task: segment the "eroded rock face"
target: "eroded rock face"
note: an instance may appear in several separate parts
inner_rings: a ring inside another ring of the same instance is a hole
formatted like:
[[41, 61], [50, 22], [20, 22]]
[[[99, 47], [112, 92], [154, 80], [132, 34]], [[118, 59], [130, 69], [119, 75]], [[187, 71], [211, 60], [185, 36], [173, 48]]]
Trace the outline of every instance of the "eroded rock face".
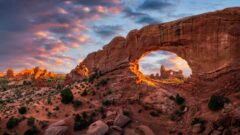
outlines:
[[138, 60], [149, 52], [155, 50], [161, 50], [173, 52], [187, 61], [192, 70], [193, 77], [213, 78], [232, 70], [239, 70], [240, 66], [240, 46], [239, 48], [240, 40], [240, 8], [230, 8], [224, 10], [213, 12], [185, 18], [176, 21], [165, 23], [146, 26], [139, 30], [134, 30], [130, 31], [126, 38], [122, 37], [115, 37], [108, 45], [104, 46], [102, 50], [89, 54], [80, 65], [69, 74], [69, 76], [74, 76], [74, 79], [86, 76], [84, 71], [79, 71], [84, 65], [87, 68], [89, 73], [91, 73], [98, 70], [104, 73], [119, 69], [129, 70], [131, 64], [137, 64]]

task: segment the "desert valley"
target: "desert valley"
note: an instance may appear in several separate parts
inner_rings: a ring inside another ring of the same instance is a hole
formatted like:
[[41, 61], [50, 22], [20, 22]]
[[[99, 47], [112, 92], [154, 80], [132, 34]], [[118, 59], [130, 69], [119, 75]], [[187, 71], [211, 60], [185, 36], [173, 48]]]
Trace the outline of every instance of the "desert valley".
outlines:
[[[240, 135], [240, 21], [240, 8], [228, 8], [221, 10], [188, 17], [169, 22], [156, 24], [147, 25], [140, 29], [131, 30], [126, 37], [118, 36], [114, 38], [100, 50], [95, 52], [91, 53], [73, 69], [68, 74], [60, 74], [36, 67], [32, 69], [27, 69], [17, 72], [10, 68], [4, 72], [0, 73], [0, 134], [5, 135], [115, 135]], [[176, 71], [164, 68], [164, 65], [159, 66], [159, 74], [152, 74], [148, 76], [141, 72], [139, 63], [141, 59], [150, 53], [159, 50], [170, 52], [175, 54], [186, 61], [191, 69], [191, 75], [187, 77], [184, 76], [182, 70]]]

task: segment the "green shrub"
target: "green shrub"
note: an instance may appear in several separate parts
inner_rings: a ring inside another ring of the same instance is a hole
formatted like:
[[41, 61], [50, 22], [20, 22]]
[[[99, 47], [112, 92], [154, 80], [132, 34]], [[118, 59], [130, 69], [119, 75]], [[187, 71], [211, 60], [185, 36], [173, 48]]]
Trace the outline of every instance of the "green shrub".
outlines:
[[160, 111], [151, 111], [149, 114], [153, 117], [159, 117], [160, 113]]
[[129, 116], [130, 114], [130, 112], [126, 110], [123, 110], [123, 114], [126, 116]]
[[206, 121], [201, 118], [193, 118], [191, 122], [191, 125], [200, 124], [204, 124], [205, 122]]
[[73, 107], [76, 108], [80, 107], [82, 104], [82, 102], [78, 100], [74, 100], [73, 103]]
[[61, 99], [62, 97], [61, 101], [62, 103], [67, 104], [72, 102], [74, 98], [72, 92], [69, 88], [67, 88], [61, 91]]
[[23, 85], [31, 85], [31, 82], [29, 81], [23, 81]]
[[32, 126], [33, 126], [35, 122], [35, 118], [31, 117], [27, 119], [27, 125]]
[[229, 99], [226, 98], [222, 96], [217, 96], [213, 95], [213, 97], [212, 95], [208, 103], [208, 108], [213, 111], [218, 111], [222, 109], [223, 107], [224, 109], [224, 104], [230, 101], [229, 100]]
[[88, 94], [88, 90], [84, 90], [81, 94], [81, 96], [87, 96]]
[[49, 94], [47, 101], [47, 104], [51, 105], [52, 104], [51, 97]]
[[177, 93], [175, 100], [176, 104], [181, 105], [185, 102], [185, 99], [178, 94]]
[[99, 107], [99, 109], [97, 111], [102, 114], [104, 114], [105, 110], [103, 106]]
[[102, 103], [102, 105], [107, 106], [113, 105], [114, 103], [114, 101], [108, 100], [103, 100]]
[[99, 71], [95, 71], [95, 73], [89, 76], [88, 81], [88, 82], [92, 83], [95, 79], [97, 79], [101, 76], [101, 72]]
[[7, 124], [7, 128], [10, 129], [11, 129], [17, 126], [20, 121], [18, 118], [12, 117], [8, 120]]
[[21, 114], [25, 114], [27, 112], [27, 108], [25, 107], [20, 107], [18, 110], [19, 113]]
[[92, 114], [89, 118], [86, 112], [83, 112], [81, 117], [78, 113], [75, 117], [74, 122], [74, 131], [78, 131], [84, 129], [85, 129], [93, 122], [93, 118]]
[[174, 121], [179, 120], [184, 113], [184, 112], [178, 110], [176, 111], [172, 114], [171, 113], [171, 118], [170, 119]]
[[31, 128], [26, 131], [25, 131], [24, 135], [37, 135], [39, 131], [38, 130], [36, 126], [32, 126]]
[[100, 81], [97, 85], [98, 86], [103, 86], [107, 85], [108, 81], [107, 79], [104, 79]]

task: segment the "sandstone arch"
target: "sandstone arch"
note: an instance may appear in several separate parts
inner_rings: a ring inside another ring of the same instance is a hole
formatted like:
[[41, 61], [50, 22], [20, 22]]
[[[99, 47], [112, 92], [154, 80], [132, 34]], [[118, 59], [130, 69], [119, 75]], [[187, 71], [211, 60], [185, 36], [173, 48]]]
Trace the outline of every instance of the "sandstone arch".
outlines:
[[161, 50], [173, 52], [187, 61], [192, 70], [192, 76], [195, 78], [205, 78], [212, 79], [226, 72], [233, 70], [239, 70], [240, 66], [240, 8], [230, 8], [224, 10], [203, 14], [186, 18], [171, 22], [160, 24], [146, 26], [139, 30], [134, 30], [130, 31], [126, 38], [122, 37], [115, 37], [109, 44], [104, 46], [102, 50], [89, 54], [84, 61], [69, 74], [69, 77], [73, 79], [78, 79], [84, 76], [81, 72], [81, 68], [84, 64], [90, 73], [97, 69], [103, 72], [110, 72], [117, 69], [124, 70], [129, 70], [130, 65], [138, 60], [144, 53], [155, 50]]

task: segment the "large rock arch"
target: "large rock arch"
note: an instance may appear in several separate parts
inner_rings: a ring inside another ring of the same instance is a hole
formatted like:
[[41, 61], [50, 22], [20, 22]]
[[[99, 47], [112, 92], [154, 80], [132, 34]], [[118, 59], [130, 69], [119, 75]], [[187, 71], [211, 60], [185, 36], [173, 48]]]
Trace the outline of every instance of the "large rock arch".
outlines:
[[116, 37], [108, 44], [104, 46], [102, 50], [97, 51], [90, 54], [69, 74], [69, 77], [73, 79], [78, 79], [86, 76], [86, 72], [92, 73], [93, 71], [98, 70], [103, 72], [108, 72], [119, 69], [128, 69], [131, 63], [139, 59], [146, 52], [154, 50], [163, 50], [172, 52], [186, 60], [192, 69], [193, 77], [198, 78], [205, 78], [212, 79], [226, 72], [233, 70], [239, 70], [240, 66], [240, 8], [231, 8], [223, 10], [203, 14], [186, 18], [171, 22], [160, 24], [148, 25], [139, 30], [134, 30], [130, 31], [126, 38], [122, 37]]

